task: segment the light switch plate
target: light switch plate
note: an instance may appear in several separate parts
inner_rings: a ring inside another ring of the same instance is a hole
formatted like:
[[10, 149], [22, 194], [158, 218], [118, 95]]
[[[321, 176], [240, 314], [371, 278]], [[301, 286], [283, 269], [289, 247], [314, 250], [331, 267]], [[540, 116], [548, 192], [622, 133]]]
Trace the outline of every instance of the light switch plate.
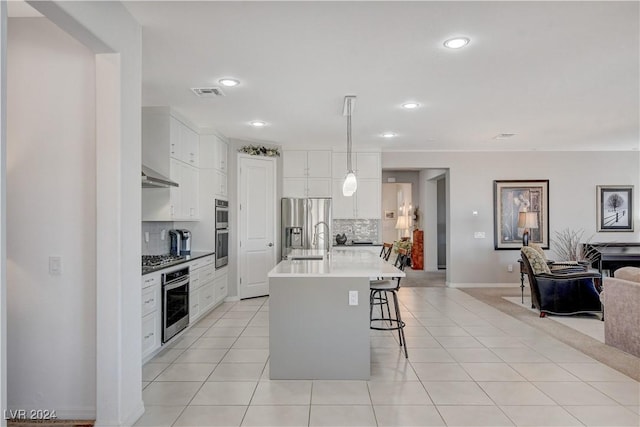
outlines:
[[50, 256], [49, 259], [49, 274], [52, 275], [61, 275], [62, 273], [62, 257], [60, 256]]
[[357, 306], [358, 304], [358, 291], [349, 291], [349, 305], [352, 306]]

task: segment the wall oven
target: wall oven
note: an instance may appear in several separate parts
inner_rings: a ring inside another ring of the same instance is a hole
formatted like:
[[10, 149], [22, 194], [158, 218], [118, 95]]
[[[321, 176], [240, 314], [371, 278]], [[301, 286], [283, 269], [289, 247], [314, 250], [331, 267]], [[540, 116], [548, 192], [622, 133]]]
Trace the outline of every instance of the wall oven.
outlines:
[[216, 269], [220, 268], [228, 264], [229, 238], [228, 229], [217, 229], [216, 232], [215, 264]]
[[178, 333], [187, 327], [189, 323], [189, 268], [186, 267], [179, 270], [162, 274], [162, 287], [163, 317], [162, 322], [163, 326], [162, 335], [162, 342], [165, 343]]
[[216, 218], [215, 235], [216, 240], [215, 255], [215, 265], [216, 269], [226, 266], [228, 264], [229, 246], [229, 233], [228, 229], [229, 219], [229, 205], [228, 201], [215, 199], [215, 214]]
[[216, 199], [215, 202], [215, 207], [216, 229], [227, 229], [229, 221], [229, 202], [224, 200], [220, 200]]

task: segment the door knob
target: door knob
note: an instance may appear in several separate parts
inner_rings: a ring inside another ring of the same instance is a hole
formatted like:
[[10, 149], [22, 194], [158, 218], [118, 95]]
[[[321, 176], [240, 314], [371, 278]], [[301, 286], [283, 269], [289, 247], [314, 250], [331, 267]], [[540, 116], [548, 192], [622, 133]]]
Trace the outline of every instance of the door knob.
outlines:
[[273, 246], [273, 243], [269, 243], [268, 246], [271, 247]]

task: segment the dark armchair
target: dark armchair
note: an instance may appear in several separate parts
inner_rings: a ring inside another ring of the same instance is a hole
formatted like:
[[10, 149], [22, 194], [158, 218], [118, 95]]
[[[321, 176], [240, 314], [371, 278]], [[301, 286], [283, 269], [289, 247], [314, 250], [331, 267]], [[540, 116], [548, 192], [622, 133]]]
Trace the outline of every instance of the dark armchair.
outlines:
[[597, 271], [563, 272], [557, 272], [550, 270], [546, 262], [534, 249], [523, 247], [521, 253], [524, 266], [528, 276], [531, 292], [532, 305], [540, 311], [540, 318], [547, 314], [568, 315], [582, 313], [602, 313], [602, 308], [599, 297], [601, 275]]

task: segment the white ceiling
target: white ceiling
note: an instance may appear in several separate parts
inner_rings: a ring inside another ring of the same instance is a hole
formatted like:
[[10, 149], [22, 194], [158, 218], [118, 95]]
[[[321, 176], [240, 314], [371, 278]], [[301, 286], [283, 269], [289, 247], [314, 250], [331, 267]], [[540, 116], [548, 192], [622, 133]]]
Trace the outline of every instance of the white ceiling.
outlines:
[[[124, 2], [134, 17], [143, 25], [143, 105], [170, 105], [201, 128], [211, 127], [232, 138], [276, 143], [288, 147], [346, 146], [346, 119], [341, 115], [344, 95], [358, 95], [353, 115], [353, 146], [397, 150], [636, 150], [640, 144], [640, 49], [639, 2], [194, 2], [184, 1], [146, 2]], [[224, 88], [225, 98], [197, 98], [189, 88], [215, 86], [221, 77], [235, 77], [243, 82], [236, 88]], [[460, 51], [443, 48], [443, 40], [460, 35], [470, 37], [471, 43]], [[422, 107], [409, 112], [399, 106], [408, 100], [418, 101]], [[269, 122], [266, 128], [254, 129], [247, 122], [258, 119]], [[509, 140], [497, 141], [492, 138], [501, 132], [518, 134]], [[396, 132], [398, 137], [388, 141], [379, 136], [384, 131]]]

